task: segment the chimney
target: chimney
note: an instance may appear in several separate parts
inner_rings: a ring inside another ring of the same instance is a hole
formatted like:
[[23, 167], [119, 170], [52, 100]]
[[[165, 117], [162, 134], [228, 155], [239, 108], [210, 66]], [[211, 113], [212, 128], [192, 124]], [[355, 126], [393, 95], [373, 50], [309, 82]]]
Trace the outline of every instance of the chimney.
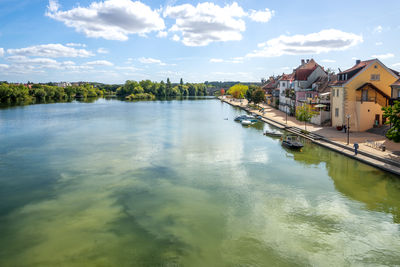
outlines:
[[308, 59], [306, 61], [308, 64], [310, 60]]
[[356, 60], [356, 65], [360, 64], [361, 62], [361, 60], [359, 59]]
[[304, 65], [305, 64], [305, 60], [303, 59], [301, 59], [301, 65]]

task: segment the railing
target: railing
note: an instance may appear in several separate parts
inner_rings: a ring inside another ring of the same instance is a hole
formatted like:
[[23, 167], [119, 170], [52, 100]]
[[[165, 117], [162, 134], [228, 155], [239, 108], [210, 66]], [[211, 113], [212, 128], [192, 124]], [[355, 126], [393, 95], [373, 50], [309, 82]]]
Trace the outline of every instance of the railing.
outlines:
[[375, 97], [370, 97], [366, 98], [362, 97], [356, 97], [356, 101], [359, 102], [375, 102], [375, 103], [377, 102], [377, 98]]

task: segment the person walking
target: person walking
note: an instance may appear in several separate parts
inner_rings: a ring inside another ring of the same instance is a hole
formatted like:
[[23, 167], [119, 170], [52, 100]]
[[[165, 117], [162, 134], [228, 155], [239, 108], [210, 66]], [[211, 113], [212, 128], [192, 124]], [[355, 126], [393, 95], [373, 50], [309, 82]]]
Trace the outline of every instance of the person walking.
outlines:
[[354, 146], [353, 144], [355, 155], [359, 154], [358, 153], [358, 149], [359, 147], [358, 143], [354, 143]]

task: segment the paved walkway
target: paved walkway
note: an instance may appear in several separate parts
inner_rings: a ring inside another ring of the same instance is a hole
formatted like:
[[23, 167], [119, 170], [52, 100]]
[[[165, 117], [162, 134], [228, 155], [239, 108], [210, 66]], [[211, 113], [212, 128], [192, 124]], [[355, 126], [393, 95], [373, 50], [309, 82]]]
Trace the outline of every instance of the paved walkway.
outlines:
[[[352, 149], [355, 142], [359, 143], [359, 151], [363, 152], [373, 157], [379, 158], [383, 160], [387, 159], [395, 162], [400, 163], [400, 143], [394, 143], [383, 136], [365, 132], [350, 132], [350, 144], [347, 146], [347, 133], [340, 131], [333, 127], [324, 127], [307, 123], [307, 131], [320, 135], [338, 145], [347, 147]], [[295, 117], [286, 116], [285, 113], [270, 106], [265, 104], [260, 104], [260, 106], [264, 108], [264, 114], [253, 109], [252, 111], [270, 120], [292, 127], [296, 127], [304, 129], [304, 122], [297, 121]], [[245, 108], [248, 104], [247, 100], [237, 100], [228, 98], [222, 100], [232, 105]], [[386, 146], [386, 152], [379, 149], [373, 148], [367, 145], [367, 140], [383, 144]], [[343, 154], [346, 154], [353, 157], [354, 153], [345, 148], [339, 148], [339, 150], [344, 150]], [[364, 155], [358, 155], [359, 160], [364, 161]], [[382, 162], [378, 164], [388, 164]], [[400, 168], [395, 167], [399, 170], [400, 174]], [[330, 147], [327, 143], [326, 147]]]

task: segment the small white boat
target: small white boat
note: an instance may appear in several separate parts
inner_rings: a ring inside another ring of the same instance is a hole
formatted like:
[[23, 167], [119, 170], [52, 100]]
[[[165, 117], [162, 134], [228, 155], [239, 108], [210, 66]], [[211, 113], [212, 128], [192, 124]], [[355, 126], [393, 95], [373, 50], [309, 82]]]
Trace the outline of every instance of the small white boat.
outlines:
[[243, 126], [248, 126], [252, 124], [253, 123], [249, 120], [242, 120], [241, 123]]

